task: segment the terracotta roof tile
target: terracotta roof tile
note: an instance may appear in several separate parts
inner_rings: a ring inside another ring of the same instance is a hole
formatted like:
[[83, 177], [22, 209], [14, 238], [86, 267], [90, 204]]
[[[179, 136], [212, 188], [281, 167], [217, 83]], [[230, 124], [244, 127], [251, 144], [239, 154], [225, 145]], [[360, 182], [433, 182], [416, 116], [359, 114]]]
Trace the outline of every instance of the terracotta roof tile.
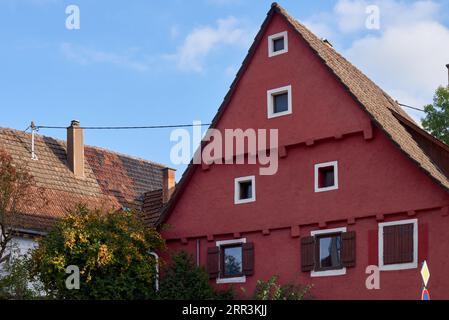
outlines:
[[17, 130], [0, 128], [0, 148], [5, 150], [12, 156], [15, 161], [25, 161], [30, 172], [33, 176], [38, 187], [43, 188], [48, 202], [44, 208], [31, 208], [24, 213], [23, 225], [36, 230], [46, 229], [56, 219], [61, 217], [70, 209], [81, 202], [93, 208], [116, 209], [124, 207], [132, 209], [142, 209], [145, 192], [162, 189], [162, 172], [165, 166], [141, 159], [128, 156], [96, 147], [85, 146], [85, 175], [83, 179], [76, 178], [68, 166], [66, 148], [66, 142], [49, 137], [36, 135], [35, 148], [38, 160], [31, 160], [31, 135]]

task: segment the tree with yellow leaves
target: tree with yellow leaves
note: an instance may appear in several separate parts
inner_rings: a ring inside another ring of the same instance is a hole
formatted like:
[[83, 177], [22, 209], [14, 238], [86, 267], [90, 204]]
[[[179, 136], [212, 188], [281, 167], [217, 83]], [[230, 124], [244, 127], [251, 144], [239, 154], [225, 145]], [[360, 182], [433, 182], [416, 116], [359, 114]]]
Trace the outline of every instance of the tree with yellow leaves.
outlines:
[[[139, 218], [136, 212], [123, 210], [112, 212], [103, 212], [99, 210], [90, 210], [84, 206], [80, 206], [60, 221], [46, 237], [41, 239], [39, 246], [32, 254], [33, 275], [37, 277], [43, 284], [48, 297], [58, 299], [108, 300], [113, 299], [150, 299], [155, 297], [156, 261], [150, 253], [164, 248], [164, 241], [156, 230], [146, 227]], [[80, 274], [80, 284], [79, 289], [68, 288], [66, 282], [68, 275], [66, 271], [69, 266], [76, 266]]]

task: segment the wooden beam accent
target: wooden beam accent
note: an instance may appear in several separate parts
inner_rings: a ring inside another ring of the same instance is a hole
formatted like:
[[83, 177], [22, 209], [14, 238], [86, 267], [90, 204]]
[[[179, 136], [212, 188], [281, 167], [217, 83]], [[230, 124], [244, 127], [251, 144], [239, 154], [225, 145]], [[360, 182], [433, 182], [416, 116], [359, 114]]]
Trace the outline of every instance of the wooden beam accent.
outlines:
[[296, 238], [300, 237], [300, 227], [297, 225], [293, 226], [291, 226], [291, 236], [292, 238]]

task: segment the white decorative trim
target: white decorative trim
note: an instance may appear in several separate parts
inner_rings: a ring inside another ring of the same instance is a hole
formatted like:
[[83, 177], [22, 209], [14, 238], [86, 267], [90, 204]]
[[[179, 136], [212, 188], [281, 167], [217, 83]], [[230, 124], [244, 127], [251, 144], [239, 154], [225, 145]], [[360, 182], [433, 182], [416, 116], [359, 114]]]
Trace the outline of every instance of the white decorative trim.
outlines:
[[[269, 119], [282, 116], [287, 115], [292, 113], [292, 90], [291, 85], [290, 85], [282, 87], [273, 89], [267, 91], [267, 109], [268, 119]], [[274, 113], [274, 96], [284, 93], [287, 93], [288, 97], [288, 108], [286, 111]]]
[[[320, 277], [337, 276], [346, 275], [347, 271], [348, 270], [344, 267], [341, 269], [332, 270], [320, 271], [311, 271], [310, 277]], [[347, 232], [347, 228], [346, 227], [342, 227], [340, 228], [317, 230], [311, 231], [311, 236], [330, 234], [337, 233], [342, 233]]]
[[[245, 283], [246, 281], [246, 276], [240, 276], [242, 277], [226, 278], [217, 278], [216, 281], [217, 284], [224, 284], [241, 283]], [[216, 241], [216, 246], [218, 247], [227, 245], [238, 244], [243, 244], [247, 242], [246, 238], [240, 238], [242, 239], [224, 240], [220, 241]], [[221, 255], [221, 247], [219, 252], [219, 255]], [[219, 261], [221, 261], [221, 256], [219, 256]], [[219, 263], [220, 268], [221, 267], [221, 263]]]
[[[388, 271], [401, 270], [414, 269], [418, 268], [418, 219], [411, 219], [407, 220], [402, 220], [390, 222], [378, 223], [378, 253], [379, 269], [382, 271]], [[409, 263], [395, 264], [388, 265], [384, 265], [383, 258], [383, 228], [387, 226], [403, 225], [406, 224], [413, 224], [413, 262]]]
[[[234, 204], [243, 204], [253, 202], [257, 201], [256, 200], [256, 189], [255, 176], [245, 176], [247, 177], [243, 177], [235, 178], [235, 181], [234, 186], [235, 184], [234, 193]], [[240, 183], [243, 182], [251, 182], [252, 184], [252, 197], [247, 199], [240, 199]]]
[[[271, 35], [268, 38], [268, 52], [269, 57], [271, 57], [286, 53], [288, 52], [288, 33], [289, 32], [286, 31]], [[284, 50], [274, 51], [274, 40], [277, 40], [281, 38], [284, 38]]]
[[245, 283], [246, 281], [246, 276], [241, 276], [243, 277], [229, 278], [217, 278], [216, 283], [219, 284], [224, 284], [241, 283]]
[[317, 230], [311, 231], [311, 236], [321, 235], [325, 234], [340, 233], [340, 232], [342, 233], [347, 232], [347, 228], [346, 227], [342, 227], [340, 228], [329, 229]]
[[[329, 162], [325, 163], [315, 164], [315, 180], [314, 187], [315, 193], [322, 192], [330, 191], [333, 190], [337, 190], [339, 187], [339, 182], [338, 175], [339, 177], [338, 170], [338, 161], [332, 161], [334, 162]], [[320, 188], [319, 185], [319, 169], [325, 167], [332, 167], [330, 166], [334, 167], [334, 185], [330, 187]]]
[[319, 271], [311, 271], [310, 277], [322, 277], [337, 276], [346, 275], [347, 271], [348, 270], [344, 267], [345, 268], [335, 270]]
[[225, 246], [225, 245], [240, 244], [245, 244], [246, 242], [246, 238], [242, 238], [240, 239], [226, 240], [220, 241], [216, 241], [216, 247]]

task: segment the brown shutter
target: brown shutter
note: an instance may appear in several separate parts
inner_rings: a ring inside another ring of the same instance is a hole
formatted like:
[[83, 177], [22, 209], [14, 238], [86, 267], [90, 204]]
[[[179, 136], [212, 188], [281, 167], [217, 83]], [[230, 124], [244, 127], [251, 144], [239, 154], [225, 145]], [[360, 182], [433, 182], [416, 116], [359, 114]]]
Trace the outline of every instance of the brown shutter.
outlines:
[[348, 232], [342, 233], [342, 244], [341, 261], [343, 266], [346, 267], [353, 267], [355, 266], [356, 256], [356, 236], [355, 232], [351, 231], [353, 232]]
[[311, 236], [309, 237], [305, 237], [301, 238], [301, 270], [302, 272], [306, 272], [314, 270], [315, 266], [315, 238]]
[[413, 261], [413, 247], [414, 243], [413, 238], [414, 224], [405, 224], [403, 225], [398, 225], [388, 226], [383, 228], [384, 252], [384, 264], [388, 265], [389, 264], [408, 263]]
[[207, 251], [207, 270], [210, 279], [215, 279], [218, 277], [219, 273], [219, 254], [220, 248], [218, 247], [209, 247]]
[[243, 274], [247, 276], [250, 276], [254, 274], [254, 243], [244, 243], [242, 246], [242, 258], [243, 270]]

